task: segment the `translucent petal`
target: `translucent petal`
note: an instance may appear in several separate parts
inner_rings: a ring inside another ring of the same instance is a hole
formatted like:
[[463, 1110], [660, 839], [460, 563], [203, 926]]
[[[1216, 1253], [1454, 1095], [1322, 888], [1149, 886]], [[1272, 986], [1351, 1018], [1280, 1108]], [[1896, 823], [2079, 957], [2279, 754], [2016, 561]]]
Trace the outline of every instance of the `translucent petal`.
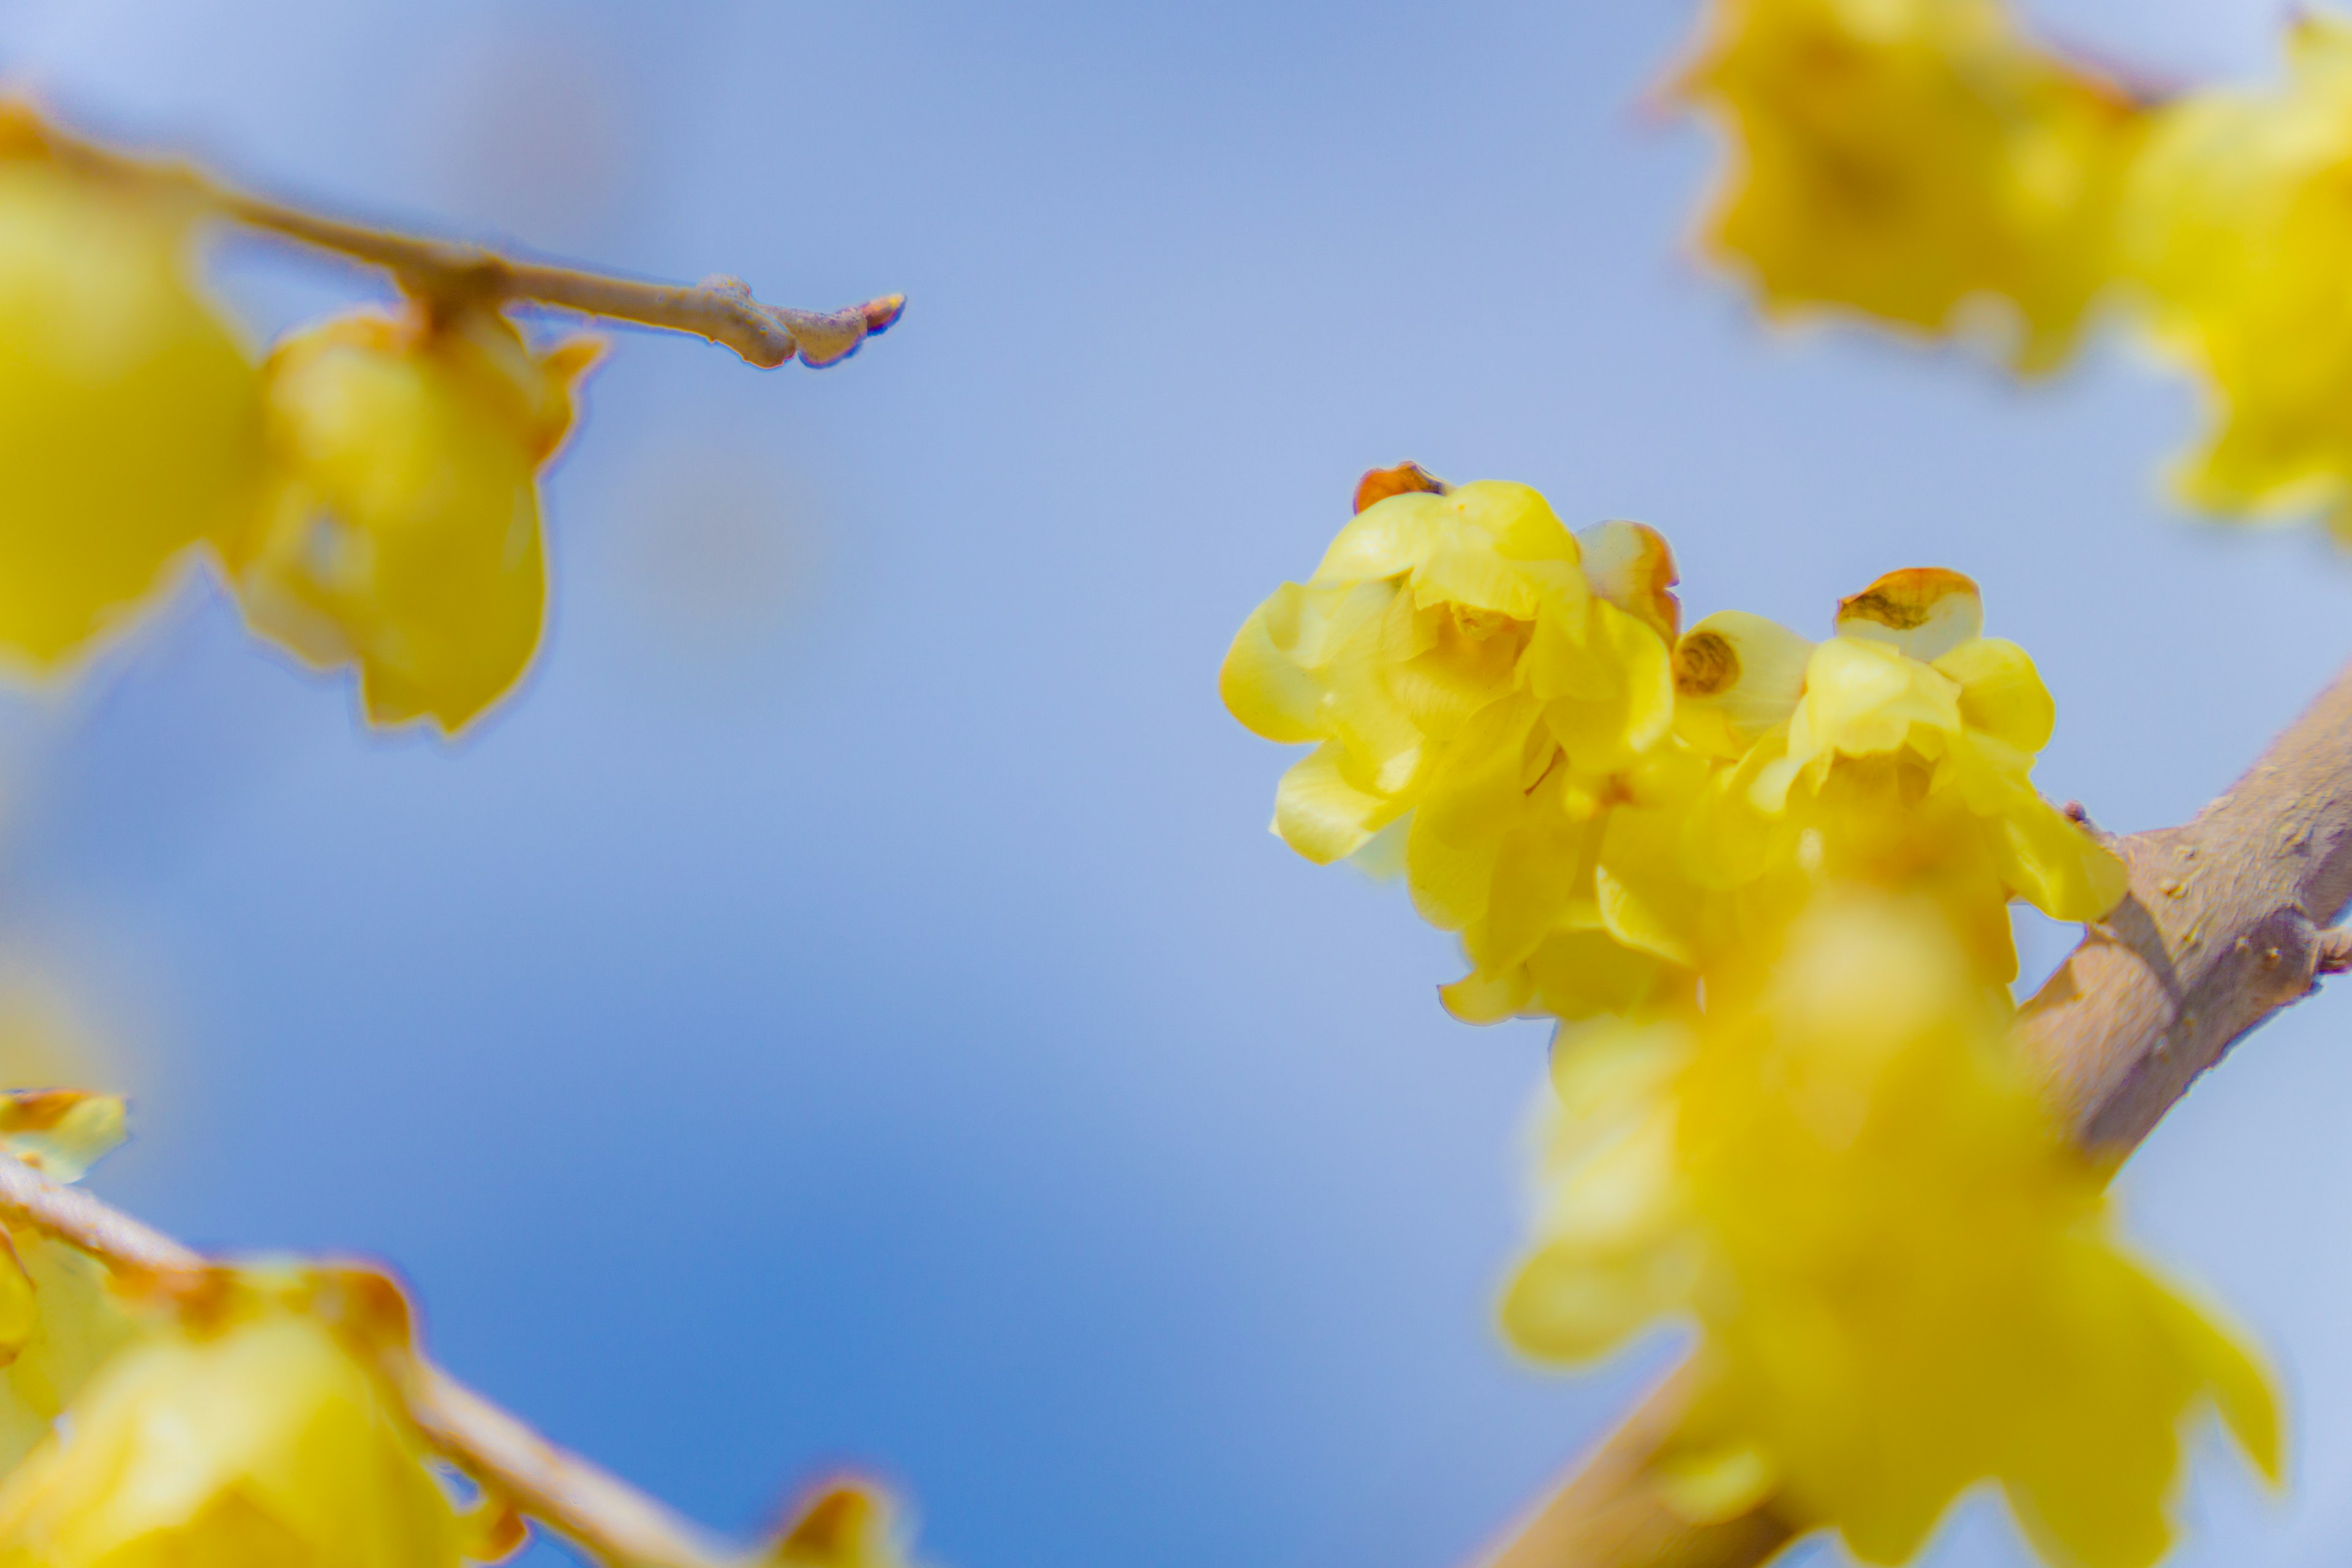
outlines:
[[2031, 658], [2017, 645], [2003, 639], [1979, 637], [1960, 645], [1934, 661], [1936, 668], [1960, 684], [1959, 707], [1962, 721], [2031, 756], [2047, 745], [2054, 728], [2055, 706]]
[[1297, 742], [1319, 738], [1323, 684], [1299, 664], [1293, 652], [1297, 641], [1301, 605], [1307, 591], [1300, 584], [1286, 584], [1252, 613], [1234, 640], [1220, 671], [1219, 690], [1228, 709], [1241, 723], [1264, 738], [1280, 742]]
[[1316, 864], [1331, 864], [1359, 850], [1403, 808], [1392, 801], [1357, 788], [1343, 776], [1341, 749], [1328, 742], [1287, 770], [1278, 786], [1274, 831], [1297, 852]]
[[2022, 791], [2002, 816], [2001, 874], [2010, 887], [2054, 920], [2084, 921], [2099, 920], [2111, 911], [2128, 890], [2128, 874], [2120, 858], [2038, 796]]
[[1675, 646], [1672, 664], [1677, 733], [1695, 747], [1722, 757], [1738, 758], [1764, 734], [1789, 721], [1804, 690], [1805, 676], [1813, 644], [1768, 618], [1736, 610], [1710, 615], [1690, 629]]
[[1883, 643], [1840, 636], [1818, 646], [1808, 664], [1806, 691], [1790, 728], [1790, 756], [1801, 764], [1833, 753], [1854, 755], [1897, 751], [1913, 742], [1915, 727], [1954, 732], [1960, 729], [1958, 683]]
[[1961, 574], [1943, 568], [1909, 568], [1885, 574], [1859, 593], [1839, 601], [1836, 622], [1840, 636], [1884, 644], [1914, 659], [1930, 663], [1982, 635], [1982, 603], [1976, 583]]
[[1645, 524], [1616, 519], [1577, 531], [1584, 572], [1593, 594], [1644, 624], [1671, 645], [1679, 631], [1681, 605], [1671, 590], [1679, 579], [1672, 551], [1663, 534]]

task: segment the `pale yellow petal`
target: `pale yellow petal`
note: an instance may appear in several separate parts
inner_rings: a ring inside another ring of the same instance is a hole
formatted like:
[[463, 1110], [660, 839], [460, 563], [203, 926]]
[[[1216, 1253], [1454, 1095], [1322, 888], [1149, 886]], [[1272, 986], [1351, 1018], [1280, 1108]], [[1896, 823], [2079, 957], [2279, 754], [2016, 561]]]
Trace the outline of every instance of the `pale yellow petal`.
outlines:
[[1738, 610], [1709, 615], [1676, 643], [1672, 662], [1676, 731], [1690, 744], [1721, 757], [1739, 757], [1762, 736], [1789, 721], [1804, 690], [1805, 676], [1813, 644], [1768, 618]]
[[1316, 864], [1330, 864], [1355, 853], [1402, 809], [1391, 800], [1357, 788], [1343, 775], [1341, 748], [1328, 742], [1287, 770], [1278, 786], [1274, 831], [1297, 852]]
[[1881, 643], [1921, 662], [1932, 662], [1958, 647], [1982, 636], [1982, 603], [1976, 583], [1961, 574], [1943, 568], [1909, 568], [1885, 574], [1859, 593], [1840, 600], [1835, 622], [1841, 636]]
[[1645, 624], [1670, 645], [1678, 635], [1681, 605], [1672, 590], [1679, 577], [1673, 552], [1663, 534], [1645, 524], [1614, 519], [1576, 531], [1584, 571], [1593, 594]]

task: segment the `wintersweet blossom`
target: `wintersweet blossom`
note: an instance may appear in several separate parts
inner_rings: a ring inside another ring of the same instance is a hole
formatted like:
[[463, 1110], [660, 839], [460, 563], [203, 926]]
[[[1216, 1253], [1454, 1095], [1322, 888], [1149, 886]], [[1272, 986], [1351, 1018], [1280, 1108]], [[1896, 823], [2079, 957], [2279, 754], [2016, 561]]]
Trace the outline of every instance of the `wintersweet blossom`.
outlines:
[[793, 1520], [761, 1560], [769, 1568], [906, 1568], [908, 1561], [901, 1545], [900, 1512], [890, 1495], [879, 1487], [860, 1479], [843, 1479], [828, 1483], [803, 1500]]
[[460, 730], [517, 683], [538, 647], [547, 585], [535, 475], [572, 427], [576, 378], [598, 357], [594, 340], [573, 339], [535, 353], [505, 318], [483, 310], [447, 314], [348, 314], [289, 337], [265, 365], [271, 489], [257, 523], [224, 550], [245, 616], [256, 629], [316, 666], [355, 665], [368, 717], [384, 726], [427, 719], [446, 733]]
[[2352, 305], [2341, 284], [2352, 258], [2352, 205], [2345, 201], [2346, 168], [2352, 161], [2352, 20], [2315, 11], [2291, 25], [2288, 79], [2273, 91], [2214, 90], [2188, 97], [2163, 113], [2132, 183], [2126, 231], [2133, 270], [2148, 290], [2158, 342], [2208, 378], [2215, 420], [2210, 438], [2177, 476], [2191, 503], [2222, 511], [2331, 510], [2336, 532], [2352, 538], [2352, 427], [2343, 412], [2352, 402]]
[[425, 1451], [375, 1376], [323, 1322], [294, 1310], [261, 1310], [213, 1331], [173, 1329], [119, 1355], [73, 1405], [70, 1424], [0, 1482], [0, 1568], [449, 1568], [488, 1551], [476, 1519], [458, 1510], [430, 1469]]
[[1935, 334], [1961, 326], [1972, 302], [2000, 301], [2013, 319], [2020, 367], [2045, 369], [2064, 357], [2095, 294], [2109, 279], [2114, 206], [2144, 118], [2123, 92], [2025, 38], [1998, 0], [1717, 0], [1679, 90], [1720, 121], [1734, 146], [1734, 164], [1705, 224], [1707, 247], [1749, 271], [1768, 310], [1843, 307]]
[[2007, 902], [2021, 897], [2059, 921], [2102, 918], [2123, 898], [2128, 880], [2119, 858], [2038, 795], [2030, 777], [2034, 758], [2052, 735], [2055, 708], [2029, 656], [2013, 642], [1981, 636], [1981, 597], [1969, 578], [1939, 568], [1893, 572], [1840, 604], [1835, 636], [1816, 646], [1758, 616], [1719, 616], [1698, 623], [1676, 645], [1677, 729], [1685, 742], [1727, 762], [1693, 813], [1685, 867], [1711, 891], [1669, 913], [1696, 936], [1711, 915], [1717, 929], [1747, 941], [1785, 926], [1823, 886], [1861, 885], [1935, 894], [1964, 934], [1983, 981], [2005, 984], [2016, 973]]
[[1997, 1479], [2027, 1532], [2053, 1561], [2092, 1568], [2147, 1568], [2165, 1550], [2184, 1417], [2209, 1402], [2266, 1475], [2279, 1473], [2278, 1419], [2266, 1377], [2238, 1342], [2117, 1245], [2099, 1168], [2062, 1139], [2006, 1041], [2007, 1003], [1982, 986], [1933, 902], [1868, 897], [1831, 901], [1798, 921], [1781, 960], [1743, 1002], [1711, 1002], [1706, 1017], [1617, 1026], [1556, 1053], [1557, 1115], [1536, 1240], [1501, 1306], [1506, 1332], [1529, 1353], [1576, 1362], [1605, 1352], [1661, 1318], [1696, 1322], [1698, 1402], [1663, 1464], [1668, 1496], [1694, 1520], [1731, 1515], [1770, 1495], [1783, 1518], [1837, 1529], [1862, 1559], [1895, 1563], [1917, 1550], [1945, 1508], [1979, 1479]]
[[1254, 613], [1232, 645], [1220, 682], [1228, 706], [1245, 725], [1271, 740], [1318, 743], [1282, 780], [1275, 831], [1307, 858], [1327, 863], [1360, 851], [1382, 830], [1405, 821], [1404, 866], [1416, 905], [1436, 925], [1463, 931], [1475, 971], [1448, 1001], [1479, 1016], [1517, 1011], [1537, 997], [1566, 1016], [1633, 1006], [1661, 989], [1671, 971], [1611, 930], [1612, 907], [1596, 876], [1616, 817], [1677, 786], [1665, 748], [1674, 712], [1667, 647], [1678, 622], [1671, 553], [1654, 531], [1621, 521], [1571, 533], [1532, 489], [1489, 480], [1452, 489], [1411, 468], [1369, 475], [1358, 496], [1364, 508], [1341, 531], [1308, 583], [1286, 584]]
[[259, 401], [255, 367], [189, 278], [190, 215], [146, 195], [74, 178], [47, 162], [0, 152], [0, 465], [8, 501], [0, 513], [0, 653], [38, 670], [69, 660], [170, 577], [173, 565], [202, 539], [242, 523], [259, 479]]

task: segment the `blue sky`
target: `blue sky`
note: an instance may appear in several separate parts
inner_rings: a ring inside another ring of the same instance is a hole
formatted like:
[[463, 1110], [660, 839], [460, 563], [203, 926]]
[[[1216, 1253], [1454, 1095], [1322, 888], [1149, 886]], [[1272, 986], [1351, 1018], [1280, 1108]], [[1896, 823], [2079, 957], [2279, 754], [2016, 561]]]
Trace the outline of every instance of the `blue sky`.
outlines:
[[[1991, 628], [2033, 649], [2062, 708], [2042, 782], [2118, 829], [2179, 820], [2221, 787], [2346, 655], [2352, 572], [2303, 532], [2220, 534], [2167, 509], [2154, 475], [2196, 419], [2189, 390], [2114, 341], [2055, 383], [2020, 390], [1970, 362], [1851, 332], [1767, 333], [1685, 246], [1707, 140], [1639, 104], [1690, 18], [1685, 4], [646, 5], [0, 0], [0, 63], [88, 126], [194, 149], [272, 190], [682, 279], [734, 271], [771, 299], [820, 307], [902, 289], [906, 324], [841, 370], [761, 374], [696, 342], [624, 333], [549, 491], [557, 608], [540, 668], [511, 707], [459, 747], [362, 732], [351, 694], [259, 649], [202, 584], [74, 691], [9, 716], [0, 942], [71, 985], [110, 1036], [142, 1130], [100, 1188], [204, 1245], [379, 1252], [416, 1279], [438, 1348], [460, 1373], [701, 1518], [749, 1530], [823, 1465], [872, 1463], [915, 1491], [930, 1554], [957, 1566], [1419, 1568], [1458, 1561], [1608, 1420], [1668, 1347], [1574, 1378], [1532, 1372], [1496, 1342], [1490, 1300], [1517, 1236], [1524, 1128], [1544, 1035], [1451, 1024], [1433, 994], [1456, 961], [1391, 889], [1303, 865], [1263, 832], [1282, 757], [1222, 714], [1213, 678], [1232, 628], [1275, 583], [1309, 570], [1361, 469], [1411, 456], [1452, 477], [1528, 479], [1573, 521], [1633, 515], [1670, 533], [1693, 614], [1737, 605], [1819, 630], [1837, 595], [1898, 564], [1952, 564], [1984, 584]], [[2275, 1504], [2208, 1442], [2186, 1563], [2332, 1563], [2352, 1544], [2352, 1161], [2337, 1131], [2352, 1106], [2341, 997], [2323, 997], [2264, 1031], [2168, 1121], [2124, 1178], [2131, 1225], [2161, 1258], [2226, 1300], [2276, 1355], [2294, 1392], [2296, 1489]], [[2269, 68], [2278, 6], [2078, 0], [2038, 9], [2069, 37], [2190, 80]], [[362, 275], [232, 244], [215, 273], [257, 333], [370, 293]], [[2014, 1562], [1998, 1510], [1973, 1508], [1942, 1542], [1941, 1563]], [[2066, 936], [2032, 926], [2028, 963], [2053, 961]]]

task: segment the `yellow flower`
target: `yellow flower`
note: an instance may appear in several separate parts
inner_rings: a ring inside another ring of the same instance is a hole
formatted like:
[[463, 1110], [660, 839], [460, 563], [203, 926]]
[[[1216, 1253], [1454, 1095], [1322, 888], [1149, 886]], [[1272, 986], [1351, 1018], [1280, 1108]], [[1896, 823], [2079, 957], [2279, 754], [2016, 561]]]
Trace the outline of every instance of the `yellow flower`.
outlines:
[[8, 499], [0, 515], [0, 654], [40, 670], [61, 664], [129, 616], [199, 539], [240, 524], [254, 498], [259, 466], [259, 401], [254, 367], [187, 276], [187, 215], [121, 189], [71, 177], [38, 159], [0, 157], [0, 466]]
[[1685, 741], [1737, 763], [1717, 775], [1693, 818], [1687, 865], [1732, 900], [1720, 928], [1742, 935], [1767, 933], [1791, 920], [1823, 885], [1859, 884], [1935, 893], [1966, 934], [1982, 980], [2005, 984], [2016, 971], [2006, 903], [2020, 896], [2057, 920], [2095, 921], [2119, 902], [2128, 883], [2120, 859], [2039, 795], [2030, 779], [2034, 754], [2050, 740], [2055, 709], [2029, 657], [2012, 642], [1981, 637], [1981, 602], [1972, 581], [1940, 568], [1894, 572], [1841, 604], [1835, 637], [1816, 647], [1758, 616], [1717, 616], [1695, 626], [1677, 646], [1678, 730]]
[[2026, 1530], [2053, 1560], [2096, 1568], [2144, 1568], [2163, 1554], [2184, 1416], [2210, 1401], [2266, 1474], [2279, 1468], [2277, 1419], [2271, 1388], [2244, 1349], [2116, 1245], [2097, 1166], [2062, 1141], [2006, 1041], [2007, 1004], [1983, 988], [1933, 905], [1867, 898], [1815, 910], [1800, 921], [1783, 959], [1749, 1003], [1712, 1003], [1706, 1020], [1626, 1027], [1558, 1054], [1555, 1071], [1562, 1106], [1536, 1246], [1507, 1291], [1502, 1322], [1515, 1342], [1538, 1356], [1578, 1361], [1607, 1351], [1657, 1317], [1695, 1318], [1702, 1333], [1698, 1403], [1662, 1467], [1669, 1495], [1696, 1519], [1736, 1512], [1771, 1494], [1789, 1518], [1840, 1530], [1859, 1557], [1891, 1563], [1914, 1553], [1946, 1506], [1979, 1479], [1999, 1479]]
[[1748, 268], [1769, 310], [1841, 306], [1939, 335], [1964, 324], [1963, 307], [1983, 300], [2001, 301], [2013, 319], [2020, 368], [2048, 369], [2065, 356], [2095, 293], [2109, 279], [2116, 193], [2140, 133], [2141, 117], [2120, 91], [2023, 38], [1997, 0], [1717, 0], [1681, 90], [1717, 116], [1735, 145], [1735, 165], [1706, 223], [1707, 246]]
[[1465, 1016], [1503, 1016], [1536, 1003], [1568, 1016], [1624, 1008], [1686, 985], [1686, 978], [1613, 930], [1601, 851], [1624, 810], [1670, 795], [1682, 777], [1663, 756], [1674, 710], [1666, 647], [1677, 624], [1672, 555], [1654, 531], [1615, 521], [1571, 534], [1533, 489], [1491, 480], [1451, 489], [1409, 465], [1368, 476], [1357, 497], [1363, 510], [1339, 534], [1309, 583], [1286, 584], [1251, 616], [1228, 653], [1220, 685], [1234, 716], [1269, 740], [1320, 743], [1283, 779], [1275, 830], [1307, 858], [1327, 863], [1355, 853], [1409, 816], [1404, 864], [1416, 905], [1436, 925], [1464, 931], [1475, 971], [1447, 999]]
[[908, 1560], [900, 1549], [898, 1512], [890, 1496], [877, 1486], [861, 1479], [846, 1479], [827, 1482], [803, 1500], [793, 1517], [759, 1560], [772, 1568], [906, 1568]]
[[573, 383], [598, 353], [593, 341], [574, 339], [535, 355], [504, 318], [483, 310], [444, 318], [354, 313], [295, 334], [276, 350], [265, 369], [272, 489], [257, 525], [224, 550], [238, 596], [253, 628], [316, 666], [355, 665], [370, 720], [384, 726], [426, 719], [454, 733], [512, 688], [527, 667], [540, 640], [546, 588], [536, 474], [562, 442], [573, 419]]
[[83, 1254], [65, 1245], [34, 1234], [0, 1232], [0, 1473], [14, 1466], [48, 1433], [52, 1423], [105, 1363], [138, 1335], [140, 1323], [113, 1291], [104, 1269]]
[[0, 1566], [23, 1568], [454, 1568], [480, 1543], [473, 1521], [460, 1513], [429, 1469], [425, 1451], [375, 1378], [327, 1327], [299, 1312], [264, 1310], [211, 1334], [174, 1330], [120, 1355], [73, 1405], [69, 1426], [0, 1484]]
[[2162, 114], [2131, 186], [2126, 229], [2134, 270], [2150, 289], [2158, 340], [2208, 377], [2216, 416], [2212, 436], [2178, 476], [2191, 503], [2224, 511], [2332, 510], [2338, 533], [2352, 533], [2352, 305], [2341, 285], [2352, 245], [2352, 21], [2310, 13], [2293, 25], [2289, 78], [2282, 91], [2210, 91], [2186, 99]]

